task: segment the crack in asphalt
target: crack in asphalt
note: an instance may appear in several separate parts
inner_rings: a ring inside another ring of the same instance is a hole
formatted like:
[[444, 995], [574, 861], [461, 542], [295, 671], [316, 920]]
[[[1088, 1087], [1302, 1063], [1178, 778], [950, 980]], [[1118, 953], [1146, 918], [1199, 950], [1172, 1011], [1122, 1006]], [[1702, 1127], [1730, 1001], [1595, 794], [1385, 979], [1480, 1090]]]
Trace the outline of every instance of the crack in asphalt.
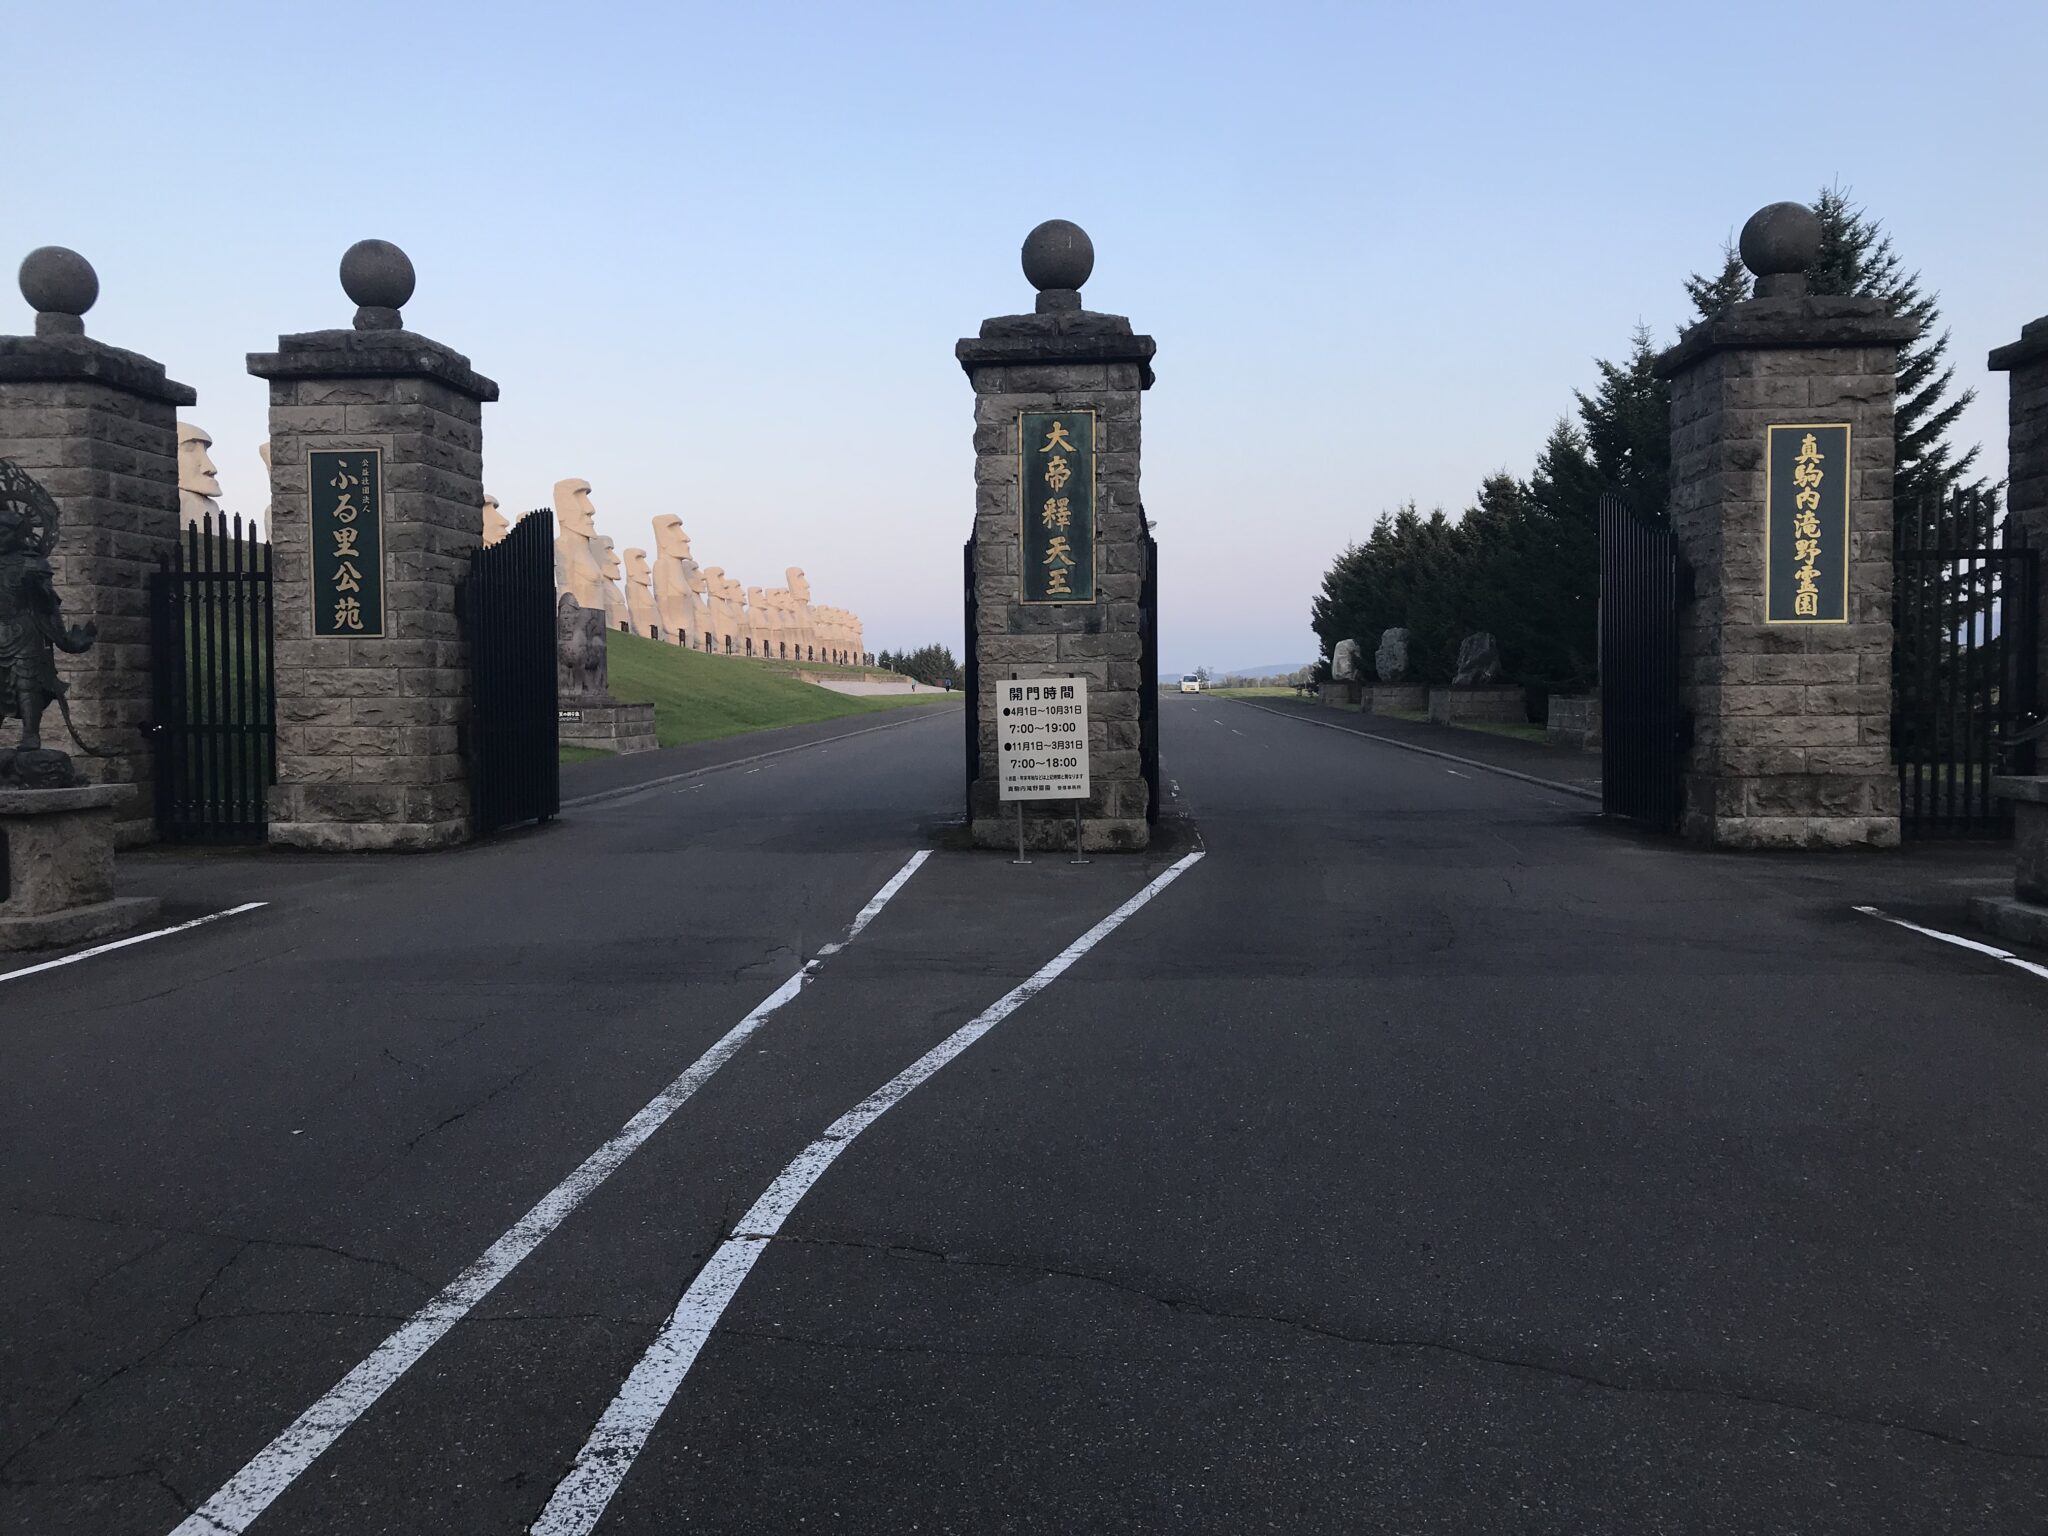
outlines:
[[404, 1151], [410, 1152], [422, 1142], [486, 1106], [496, 1098], [515, 1087], [526, 1077], [543, 1065], [545, 1061], [535, 1061], [522, 1068], [484, 1094], [481, 1098], [441, 1120], [433, 1126], [417, 1134], [405, 1143]]
[[1617, 1394], [1695, 1397], [1799, 1413], [1856, 1427], [1910, 1434], [1979, 1454], [2024, 1461], [2048, 1461], [2048, 1450], [1988, 1443], [1951, 1432], [1880, 1415], [1856, 1413], [1801, 1401], [1711, 1385], [1627, 1381], [1568, 1365], [1498, 1353], [1443, 1338], [1381, 1335], [1344, 1330], [1284, 1311], [1239, 1311], [1190, 1295], [1161, 1292], [1112, 1276], [1045, 1261], [970, 1257], [923, 1245], [811, 1237], [784, 1232], [768, 1235], [737, 1233], [743, 1239], [849, 1249], [889, 1257], [910, 1257], [963, 1267], [1017, 1271], [1096, 1285], [1145, 1299], [1173, 1310], [1222, 1321], [1270, 1324], [1361, 1347], [1417, 1354], [1443, 1354], [1479, 1364], [1539, 1375]]
[[[18, 1213], [109, 1226], [117, 1229], [186, 1236], [233, 1246], [197, 1291], [186, 1318], [138, 1354], [83, 1386], [42, 1426], [0, 1460], [0, 1483], [23, 1483], [7, 1474], [24, 1456], [57, 1433], [86, 1403], [126, 1376], [149, 1367], [190, 1334], [210, 1323], [245, 1316], [273, 1315], [259, 1310], [243, 1312], [207, 1312], [206, 1299], [244, 1255], [256, 1248], [298, 1249], [324, 1253], [352, 1263], [373, 1265], [403, 1276], [426, 1293], [436, 1288], [416, 1272], [397, 1261], [356, 1254], [330, 1244], [309, 1241], [251, 1237], [174, 1228], [154, 1227], [86, 1214], [37, 1209], [15, 1205], [5, 1208]], [[276, 1315], [325, 1315], [310, 1309]], [[189, 1514], [194, 1507], [187, 1501], [184, 1506]]]
[[[163, 1490], [188, 1517], [197, 1513], [196, 1505], [167, 1476], [154, 1466], [145, 1466], [124, 1472], [68, 1474], [44, 1477], [19, 1478], [0, 1475], [0, 1487], [19, 1489], [52, 1488], [99, 1485], [138, 1479], [147, 1479]], [[210, 1521], [217, 1529], [225, 1529]]]

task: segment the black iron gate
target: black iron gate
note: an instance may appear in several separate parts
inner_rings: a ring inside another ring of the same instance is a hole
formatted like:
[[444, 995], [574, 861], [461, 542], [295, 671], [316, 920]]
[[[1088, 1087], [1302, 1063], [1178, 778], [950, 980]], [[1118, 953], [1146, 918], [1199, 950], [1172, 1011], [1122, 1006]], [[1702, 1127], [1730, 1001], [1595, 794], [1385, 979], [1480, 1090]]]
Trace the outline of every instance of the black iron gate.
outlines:
[[1685, 717], [1680, 707], [1677, 615], [1682, 575], [1674, 534], [1668, 525], [1644, 520], [1620, 497], [1609, 494], [1600, 499], [1600, 690], [1602, 713], [1602, 796], [1604, 813], [1641, 821], [1658, 830], [1677, 830], [1681, 814]]
[[2035, 772], [2036, 745], [2012, 740], [2038, 717], [2039, 553], [2027, 545], [2023, 527], [2010, 521], [2000, 530], [1986, 501], [1960, 496], [1939, 516], [1901, 512], [1896, 525], [1893, 601], [1892, 752], [1900, 777], [1902, 833], [1909, 836], [2003, 835], [2011, 832], [2011, 807], [1989, 794], [1994, 774]]
[[973, 815], [973, 791], [979, 768], [980, 689], [977, 633], [978, 629], [978, 603], [976, 591], [975, 540], [970, 536], [963, 547], [964, 599], [964, 659], [963, 670], [965, 733], [965, 769], [967, 817], [971, 823]]
[[1145, 535], [1145, 565], [1140, 597], [1141, 657], [1139, 708], [1141, 774], [1148, 788], [1147, 822], [1156, 822], [1161, 810], [1159, 731], [1159, 661], [1157, 627], [1158, 584], [1156, 539], [1147, 531]]
[[209, 515], [186, 528], [172, 555], [162, 557], [149, 582], [153, 654], [152, 740], [157, 836], [170, 843], [263, 843], [267, 834], [267, 790], [275, 780], [275, 706], [270, 545], [258, 539], [254, 526]]
[[476, 830], [479, 836], [520, 821], [550, 819], [559, 809], [556, 595], [553, 560], [553, 518], [544, 510], [522, 516], [500, 543], [473, 551], [462, 599], [462, 615], [471, 658], [471, 717], [468, 746]]

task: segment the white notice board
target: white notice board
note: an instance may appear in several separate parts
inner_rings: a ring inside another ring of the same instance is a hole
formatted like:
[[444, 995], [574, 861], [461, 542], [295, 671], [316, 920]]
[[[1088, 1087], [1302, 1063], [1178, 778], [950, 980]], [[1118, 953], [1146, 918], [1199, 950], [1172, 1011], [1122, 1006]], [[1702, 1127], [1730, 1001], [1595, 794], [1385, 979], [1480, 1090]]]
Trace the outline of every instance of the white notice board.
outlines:
[[996, 682], [996, 688], [1000, 797], [1002, 801], [1085, 799], [1090, 791], [1087, 716], [1087, 681], [1085, 677], [1048, 677]]

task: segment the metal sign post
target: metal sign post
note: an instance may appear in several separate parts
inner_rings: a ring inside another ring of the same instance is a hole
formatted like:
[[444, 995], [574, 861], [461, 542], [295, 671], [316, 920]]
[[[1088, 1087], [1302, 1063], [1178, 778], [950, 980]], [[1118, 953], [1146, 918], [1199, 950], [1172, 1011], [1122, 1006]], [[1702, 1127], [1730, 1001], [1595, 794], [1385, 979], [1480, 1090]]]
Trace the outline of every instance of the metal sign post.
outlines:
[[1082, 806], [1091, 791], [1087, 722], [1087, 680], [1084, 676], [1010, 680], [997, 685], [999, 781], [999, 799], [1016, 803], [1018, 824], [1018, 863], [1027, 863], [1023, 813], [1025, 801], [1070, 800], [1074, 804], [1075, 838], [1072, 863], [1088, 863], [1082, 856]]

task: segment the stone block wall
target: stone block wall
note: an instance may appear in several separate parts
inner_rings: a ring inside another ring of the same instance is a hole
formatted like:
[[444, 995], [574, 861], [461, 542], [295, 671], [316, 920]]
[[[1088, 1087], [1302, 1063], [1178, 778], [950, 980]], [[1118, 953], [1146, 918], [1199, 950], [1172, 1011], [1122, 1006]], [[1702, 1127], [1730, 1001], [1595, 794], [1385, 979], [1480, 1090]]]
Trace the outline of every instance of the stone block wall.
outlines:
[[[1686, 757], [1683, 831], [1696, 840], [1732, 847], [1894, 846], [1899, 840], [1898, 787], [1890, 755], [1895, 367], [1899, 342], [1912, 332], [1865, 300], [1799, 298], [1739, 304], [1719, 335], [1714, 321], [1695, 329], [1660, 365], [1671, 381], [1671, 516], [1682, 556], [1693, 567], [1694, 598], [1680, 610], [1681, 704], [1693, 716], [1693, 743]], [[1844, 420], [1851, 425], [1849, 623], [1834, 625], [1765, 624], [1765, 428], [1770, 424]]]
[[[1151, 338], [1133, 335], [1119, 318], [1082, 312], [1061, 316], [1033, 315], [986, 322], [980, 341], [962, 342], [959, 355], [975, 389], [976, 500], [974, 525], [980, 690], [977, 701], [979, 769], [970, 804], [973, 836], [984, 847], [1015, 847], [1016, 808], [999, 800], [996, 687], [1015, 677], [1076, 675], [1088, 678], [1091, 794], [1083, 806], [1083, 846], [1096, 849], [1141, 849], [1149, 844], [1148, 791], [1140, 766], [1141, 612], [1146, 523], [1140, 496], [1141, 398], [1150, 381]], [[1096, 412], [1096, 602], [1030, 607], [1019, 603], [1020, 412], [1085, 408]], [[1025, 805], [1026, 843], [1043, 849], [1072, 847], [1072, 802], [1032, 802]]]
[[[281, 338], [279, 353], [251, 356], [250, 371], [270, 380], [278, 782], [271, 793], [271, 839], [275, 843], [325, 849], [426, 849], [463, 842], [473, 830], [464, 737], [469, 707], [468, 654], [457, 612], [457, 592], [481, 539], [482, 471], [481, 405], [496, 396], [496, 386], [470, 371], [466, 359], [420, 336], [385, 332], [320, 332]], [[362, 448], [382, 449], [385, 635], [378, 638], [315, 637], [312, 632], [309, 453]]]
[[45, 745], [73, 752], [78, 772], [91, 783], [132, 783], [138, 792], [119, 809], [115, 837], [125, 847], [154, 836], [153, 757], [146, 726], [154, 716], [149, 577], [175, 547], [179, 526], [176, 413], [196, 400], [193, 390], [167, 379], [160, 364], [82, 336], [0, 337], [0, 456], [15, 461], [50, 493], [61, 509], [60, 541], [53, 558], [55, 584], [71, 625], [97, 624], [98, 643], [84, 655], [57, 657], [73, 719], [86, 744], [105, 756], [87, 757], [70, 742], [54, 706], [44, 720]]

